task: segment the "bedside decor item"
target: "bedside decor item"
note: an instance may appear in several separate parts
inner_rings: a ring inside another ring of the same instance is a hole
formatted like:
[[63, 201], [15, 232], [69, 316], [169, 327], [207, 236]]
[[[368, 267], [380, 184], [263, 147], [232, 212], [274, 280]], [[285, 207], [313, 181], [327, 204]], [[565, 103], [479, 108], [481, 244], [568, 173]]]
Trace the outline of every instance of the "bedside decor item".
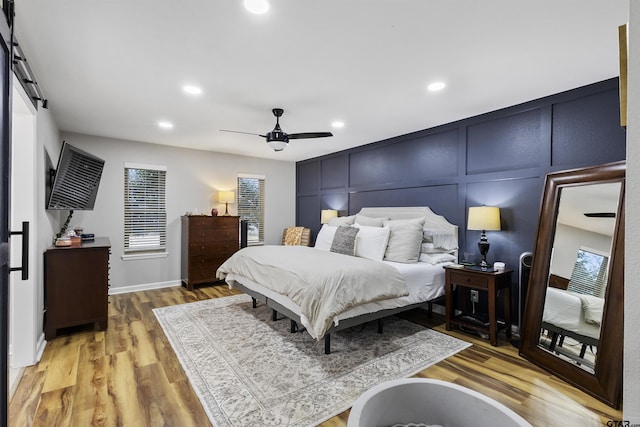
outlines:
[[500, 213], [498, 207], [482, 206], [480, 207], [470, 207], [469, 210], [467, 228], [469, 230], [482, 230], [481, 238], [478, 244], [479, 251], [482, 256], [481, 267], [485, 268], [489, 267], [486, 260], [486, 255], [489, 251], [490, 245], [485, 234], [487, 230], [496, 231], [500, 230]]
[[211, 216], [218, 216], [218, 212], [217, 208], [212, 208], [211, 212]]
[[224, 216], [228, 216], [230, 215], [228, 211], [228, 204], [230, 203], [234, 203], [235, 201], [235, 193], [232, 191], [220, 191], [218, 194], [218, 201], [221, 203], [225, 203], [225, 211]]
[[338, 216], [338, 212], [337, 210], [329, 209], [323, 209], [325, 210], [321, 210], [321, 224], [326, 224], [333, 218], [337, 218]]

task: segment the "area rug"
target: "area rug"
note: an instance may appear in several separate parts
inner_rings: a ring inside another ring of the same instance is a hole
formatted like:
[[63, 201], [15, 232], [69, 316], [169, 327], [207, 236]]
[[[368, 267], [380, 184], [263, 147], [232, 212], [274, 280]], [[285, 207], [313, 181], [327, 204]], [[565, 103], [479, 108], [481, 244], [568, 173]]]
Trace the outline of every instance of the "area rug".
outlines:
[[331, 334], [331, 354], [324, 355], [324, 341], [315, 341], [305, 332], [291, 333], [289, 320], [271, 321], [271, 309], [262, 304], [253, 310], [250, 297], [245, 294], [155, 309], [155, 314], [181, 363], [212, 424], [219, 427], [236, 426], [314, 426], [348, 409], [362, 392], [381, 382], [410, 376], [468, 347], [468, 343], [396, 317], [385, 319], [383, 334], [378, 334], [376, 323]]

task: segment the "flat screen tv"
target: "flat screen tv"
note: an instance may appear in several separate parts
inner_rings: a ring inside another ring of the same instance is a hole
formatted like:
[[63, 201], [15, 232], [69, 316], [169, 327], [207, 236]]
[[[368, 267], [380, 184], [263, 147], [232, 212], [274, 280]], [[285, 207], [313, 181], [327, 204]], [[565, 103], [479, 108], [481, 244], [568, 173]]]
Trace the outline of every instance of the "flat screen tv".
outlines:
[[60, 210], [93, 210], [105, 161], [63, 141], [63, 144], [52, 183], [50, 195], [47, 201], [47, 209]]

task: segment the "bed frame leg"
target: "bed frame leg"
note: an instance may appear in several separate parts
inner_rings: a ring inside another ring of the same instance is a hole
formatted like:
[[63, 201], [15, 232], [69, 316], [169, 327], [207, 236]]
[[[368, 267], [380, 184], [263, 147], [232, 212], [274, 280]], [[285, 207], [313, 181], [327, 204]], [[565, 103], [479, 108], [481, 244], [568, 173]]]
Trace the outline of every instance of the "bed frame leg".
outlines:
[[330, 334], [326, 334], [324, 337], [324, 353], [328, 355], [329, 353], [330, 355]]
[[257, 300], [254, 298], [252, 298], [252, 307], [254, 310], [257, 306]]
[[433, 317], [433, 304], [430, 300], [428, 303], [427, 317], [428, 319], [432, 319]]
[[278, 320], [277, 317], [277, 311], [273, 309], [272, 310], [272, 321], [276, 321]]
[[297, 332], [298, 331], [298, 327], [297, 323], [293, 320], [290, 320], [290, 332], [293, 333]]
[[377, 322], [377, 332], [380, 334], [384, 333], [383, 332], [383, 320], [381, 317]]

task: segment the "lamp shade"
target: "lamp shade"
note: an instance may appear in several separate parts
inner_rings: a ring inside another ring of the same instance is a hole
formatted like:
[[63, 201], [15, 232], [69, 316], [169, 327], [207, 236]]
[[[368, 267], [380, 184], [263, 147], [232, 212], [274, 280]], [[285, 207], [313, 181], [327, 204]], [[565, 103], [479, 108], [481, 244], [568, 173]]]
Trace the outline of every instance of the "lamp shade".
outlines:
[[218, 194], [218, 201], [221, 203], [234, 203], [235, 199], [235, 196], [234, 191], [219, 191]]
[[500, 212], [498, 207], [480, 206], [482, 207], [470, 207], [469, 210], [467, 228], [469, 230], [501, 230], [500, 217]]
[[326, 209], [328, 210], [322, 210], [321, 213], [321, 224], [325, 224], [329, 222], [331, 220], [330, 219], [338, 217], [338, 211], [336, 210]]

